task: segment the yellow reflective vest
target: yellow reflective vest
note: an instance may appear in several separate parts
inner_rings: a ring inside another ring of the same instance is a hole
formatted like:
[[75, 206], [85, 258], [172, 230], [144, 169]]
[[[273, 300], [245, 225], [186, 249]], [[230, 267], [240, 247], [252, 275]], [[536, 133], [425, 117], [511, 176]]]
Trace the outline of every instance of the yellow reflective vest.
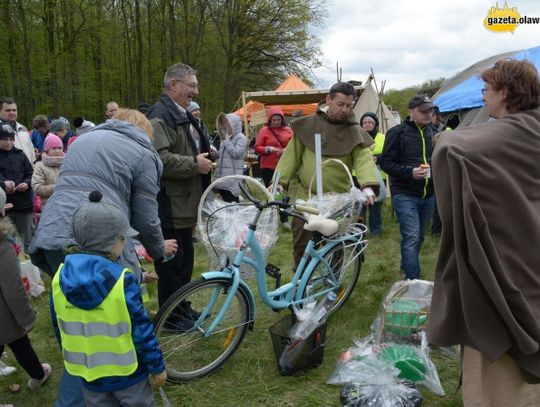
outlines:
[[132, 330], [131, 321], [124, 293], [124, 274], [131, 271], [125, 268], [108, 295], [99, 306], [91, 310], [87, 310], [74, 306], [67, 300], [60, 287], [61, 272], [64, 265], [61, 265], [52, 282], [52, 294], [62, 345], [63, 356], [66, 370], [72, 375], [81, 377], [88, 381], [93, 381], [100, 378], [114, 376], [128, 376], [137, 369], [138, 364], [135, 346], [132, 339]]

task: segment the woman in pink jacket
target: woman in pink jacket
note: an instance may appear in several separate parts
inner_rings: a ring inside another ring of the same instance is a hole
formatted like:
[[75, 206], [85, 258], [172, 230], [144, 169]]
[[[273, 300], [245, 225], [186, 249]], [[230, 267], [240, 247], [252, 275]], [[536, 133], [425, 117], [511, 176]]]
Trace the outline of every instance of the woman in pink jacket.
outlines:
[[[286, 123], [283, 111], [280, 106], [274, 106], [269, 108], [267, 115], [267, 123], [259, 132], [256, 138], [255, 151], [260, 157], [260, 162], [261, 174], [264, 182], [267, 187], [271, 184], [273, 175], [278, 162], [285, 148], [292, 137], [293, 133], [292, 129]], [[287, 216], [282, 214], [281, 219], [282, 226], [289, 230], [290, 226], [287, 222]]]

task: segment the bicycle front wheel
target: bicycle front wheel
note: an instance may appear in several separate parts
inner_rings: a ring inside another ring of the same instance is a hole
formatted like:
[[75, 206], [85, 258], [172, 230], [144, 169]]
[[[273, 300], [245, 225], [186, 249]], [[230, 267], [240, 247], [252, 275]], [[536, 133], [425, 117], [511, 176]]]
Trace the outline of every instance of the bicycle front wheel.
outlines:
[[[343, 241], [335, 245], [314, 267], [308, 279], [303, 297], [313, 296], [320, 292], [330, 289], [337, 283], [338, 287], [335, 291], [336, 295], [336, 300], [328, 312], [330, 314], [340, 308], [349, 298], [357, 282], [360, 272], [362, 263], [360, 248], [357, 242], [351, 241]], [[326, 296], [319, 296], [316, 301], [326, 300]]]
[[243, 286], [239, 287], [233, 298], [220, 323], [212, 333], [208, 334], [208, 329], [218, 313], [223, 307], [230, 289], [230, 280], [221, 278], [207, 280], [203, 279], [191, 282], [180, 289], [163, 304], [155, 318], [155, 332], [163, 354], [169, 381], [178, 383], [207, 376], [218, 370], [234, 353], [242, 341], [250, 325], [252, 312], [250, 308], [249, 294]]

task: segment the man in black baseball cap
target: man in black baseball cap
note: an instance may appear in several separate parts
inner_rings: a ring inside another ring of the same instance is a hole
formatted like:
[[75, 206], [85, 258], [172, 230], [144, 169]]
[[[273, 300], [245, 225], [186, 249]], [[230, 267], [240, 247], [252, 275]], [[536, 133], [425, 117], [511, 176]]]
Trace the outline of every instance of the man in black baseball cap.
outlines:
[[420, 108], [420, 110], [425, 111], [429, 110], [434, 108], [432, 101], [428, 96], [424, 95], [415, 95], [409, 100], [408, 105], [408, 109], [411, 109]]
[[435, 201], [432, 179], [430, 175], [431, 156], [433, 149], [433, 128], [431, 124], [434, 106], [430, 98], [425, 95], [415, 95], [408, 102], [408, 116], [403, 123], [390, 129], [387, 134], [380, 162], [381, 169], [389, 175], [393, 207], [400, 227], [401, 239], [401, 267], [407, 279], [420, 279], [420, 269], [419, 254], [424, 238], [425, 231], [434, 211]]

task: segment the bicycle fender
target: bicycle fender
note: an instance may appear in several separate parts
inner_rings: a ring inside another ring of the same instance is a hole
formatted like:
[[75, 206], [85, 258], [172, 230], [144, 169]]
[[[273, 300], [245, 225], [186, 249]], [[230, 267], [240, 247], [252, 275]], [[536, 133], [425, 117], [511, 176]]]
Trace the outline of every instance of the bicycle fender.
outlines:
[[[250, 321], [252, 321], [249, 328], [253, 330], [254, 319], [255, 313], [255, 305], [254, 296], [252, 291], [250, 287], [242, 280], [240, 280], [239, 285], [248, 293], [248, 297], [250, 312]], [[201, 278], [208, 280], [216, 278], [225, 279], [231, 280], [231, 274], [220, 271], [208, 271], [210, 272], [205, 272], [201, 274]]]
[[231, 277], [232, 277], [230, 273], [226, 273], [221, 271], [208, 271], [210, 272], [205, 272], [201, 274], [201, 277], [206, 280], [208, 280], [214, 278], [218, 278], [231, 279]]

